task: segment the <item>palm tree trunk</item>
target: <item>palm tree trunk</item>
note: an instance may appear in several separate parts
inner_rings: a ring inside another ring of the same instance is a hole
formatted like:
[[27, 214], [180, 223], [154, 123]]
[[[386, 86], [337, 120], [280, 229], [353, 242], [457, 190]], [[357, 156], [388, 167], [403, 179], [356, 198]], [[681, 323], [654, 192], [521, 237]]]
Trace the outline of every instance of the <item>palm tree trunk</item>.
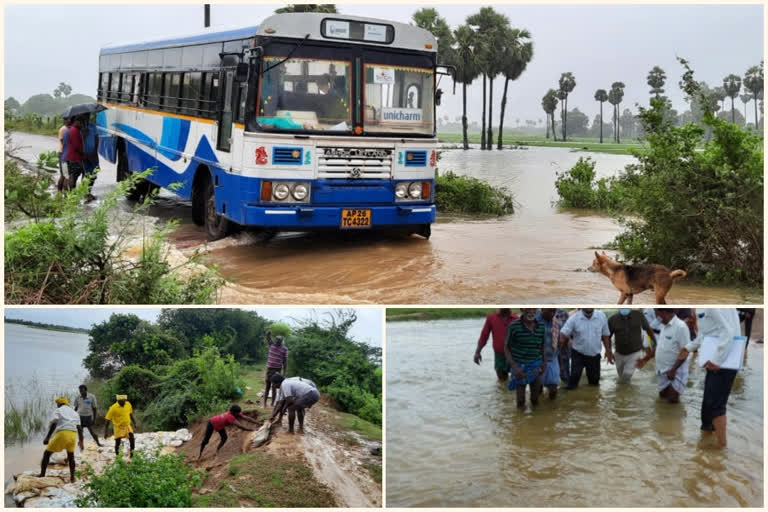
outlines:
[[566, 136], [565, 131], [565, 100], [562, 100], [561, 103], [561, 137], [564, 142]]
[[758, 123], [758, 99], [756, 94], [754, 95], [755, 115], [755, 133], [756, 131], [757, 133], [759, 124]]
[[547, 112], [546, 117], [546, 137], [547, 141], [549, 138], [550, 130], [549, 132], [550, 126], [549, 114]]
[[502, 137], [504, 117], [507, 98], [508, 87], [509, 79], [505, 77], [505, 82], [503, 95], [501, 105], [499, 127], [498, 134], [498, 138], [497, 149], [500, 150], [502, 149]]
[[489, 77], [489, 90], [488, 113], [488, 119], [487, 128], [488, 132], [486, 140], [487, 144], [487, 149], [490, 150], [492, 149], [493, 140], [492, 121], [493, 94], [493, 77]]
[[552, 127], [552, 132], [553, 138], [555, 142], [559, 139], [557, 139], [556, 125], [555, 121], [554, 110], [548, 115], [550, 115]]
[[463, 149], [465, 150], [469, 149], [468, 134], [467, 104], [467, 86], [466, 82], [462, 82], [463, 96], [463, 114], [462, 118], [463, 136]]
[[486, 76], [483, 72], [483, 82], [482, 86], [483, 90], [482, 113], [481, 136], [481, 150], [485, 149], [486, 138], [485, 140], [486, 133], [485, 132], [486, 128], [485, 124], [486, 120]]
[[735, 116], [734, 103], [734, 99], [735, 98], [731, 97], [732, 103], [732, 123], [735, 124]]
[[747, 122], [747, 104], [745, 101], [744, 106], [744, 125], [746, 128]]
[[600, 142], [602, 145], [603, 141], [603, 103], [601, 100], [600, 105]]
[[616, 131], [617, 139], [617, 143], [620, 143], [620, 119], [619, 115], [620, 107], [620, 103], [618, 103], [616, 107], [617, 125], [617, 133]]

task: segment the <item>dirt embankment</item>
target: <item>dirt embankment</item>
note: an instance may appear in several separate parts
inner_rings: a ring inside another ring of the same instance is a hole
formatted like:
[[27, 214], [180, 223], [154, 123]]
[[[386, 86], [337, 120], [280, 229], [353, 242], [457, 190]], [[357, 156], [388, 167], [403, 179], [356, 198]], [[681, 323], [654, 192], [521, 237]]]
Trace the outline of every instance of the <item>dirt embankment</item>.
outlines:
[[[282, 463], [292, 463], [310, 470], [312, 476], [320, 486], [328, 489], [338, 507], [380, 507], [382, 502], [382, 486], [374, 480], [366, 466], [382, 465], [380, 453], [373, 455], [367, 443], [354, 433], [340, 428], [332, 422], [333, 411], [325, 404], [319, 403], [306, 413], [303, 433], [292, 434], [288, 432], [288, 419], [286, 414], [281, 425], [275, 425], [267, 442], [258, 448], [251, 448], [247, 441], [251, 433], [231, 426], [227, 431], [228, 440], [217, 455], [216, 448], [220, 440], [218, 433], [214, 433], [205, 449], [201, 461], [197, 460], [207, 421], [202, 421], [189, 428], [194, 438], [176, 451], [185, 453], [185, 462], [208, 473], [198, 494], [211, 495], [223, 490], [241, 490], [244, 496], [236, 501], [243, 506], [256, 506], [246, 494], [253, 494], [242, 490], [243, 487], [233, 480], [232, 459], [242, 454], [258, 451]], [[259, 408], [243, 411], [247, 415], [261, 421], [259, 425], [242, 422], [256, 428], [268, 420], [271, 410]], [[249, 447], [243, 452], [244, 444]]]

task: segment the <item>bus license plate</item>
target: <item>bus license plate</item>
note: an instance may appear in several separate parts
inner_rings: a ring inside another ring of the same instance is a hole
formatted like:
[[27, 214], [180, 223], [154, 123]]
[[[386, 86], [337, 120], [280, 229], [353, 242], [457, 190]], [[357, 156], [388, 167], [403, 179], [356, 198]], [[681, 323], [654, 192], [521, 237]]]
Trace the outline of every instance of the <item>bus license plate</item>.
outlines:
[[371, 209], [343, 209], [342, 211], [340, 229], [348, 229], [369, 228], [371, 225]]

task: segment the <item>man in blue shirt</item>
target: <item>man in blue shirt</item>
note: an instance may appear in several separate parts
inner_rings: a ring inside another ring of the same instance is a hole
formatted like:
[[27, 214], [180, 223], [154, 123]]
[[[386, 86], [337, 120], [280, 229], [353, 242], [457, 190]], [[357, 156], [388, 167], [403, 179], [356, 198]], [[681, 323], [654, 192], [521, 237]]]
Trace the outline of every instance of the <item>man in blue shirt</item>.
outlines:
[[81, 131], [83, 138], [84, 150], [84, 156], [83, 164], [85, 177], [91, 179], [89, 186], [89, 193], [86, 200], [90, 201], [96, 199], [91, 192], [95, 178], [95, 169], [99, 166], [98, 153], [98, 139], [97, 128], [95, 124], [91, 122], [88, 116], [83, 116], [83, 127]]
[[556, 316], [556, 309], [552, 308], [543, 308], [536, 316], [537, 322], [543, 324], [545, 329], [545, 337], [544, 358], [546, 365], [542, 379], [542, 385], [548, 388], [550, 399], [556, 399], [560, 377], [559, 353], [560, 337], [560, 325], [559, 320]]

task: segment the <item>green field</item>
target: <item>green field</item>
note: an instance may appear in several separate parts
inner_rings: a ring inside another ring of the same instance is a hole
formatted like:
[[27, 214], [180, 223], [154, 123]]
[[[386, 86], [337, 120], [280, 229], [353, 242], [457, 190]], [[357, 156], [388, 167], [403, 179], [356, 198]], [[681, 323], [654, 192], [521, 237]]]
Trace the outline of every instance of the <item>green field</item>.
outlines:
[[[604, 138], [604, 143], [600, 144], [599, 139], [588, 137], [569, 137], [568, 141], [555, 141], [544, 136], [528, 135], [513, 135], [503, 135], [503, 144], [507, 146], [529, 146], [552, 147], [563, 147], [570, 148], [576, 151], [586, 151], [616, 154], [624, 154], [629, 155], [631, 148], [638, 149], [644, 147], [638, 140], [630, 139], [619, 144], [613, 143], [608, 138]], [[461, 144], [463, 140], [462, 133], [438, 133], [439, 142]], [[469, 143], [480, 144], [480, 133], [469, 133]], [[496, 140], [492, 147], [496, 148]]]

